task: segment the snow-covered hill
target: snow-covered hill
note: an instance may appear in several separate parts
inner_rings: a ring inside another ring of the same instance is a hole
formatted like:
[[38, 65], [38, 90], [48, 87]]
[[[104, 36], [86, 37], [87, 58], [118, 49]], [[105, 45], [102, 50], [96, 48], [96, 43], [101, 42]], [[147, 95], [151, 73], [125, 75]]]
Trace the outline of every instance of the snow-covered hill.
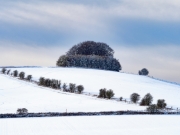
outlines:
[[[134, 134], [135, 135], [143, 134], [152, 135], [159, 135], [159, 133], [166, 135], [172, 134], [174, 135], [178, 135], [180, 131], [179, 128], [179, 115], [135, 115], [129, 115], [127, 116], [124, 115], [120, 116], [99, 116], [65, 117], [43, 118], [32, 118], [0, 119], [0, 135], [9, 135], [13, 134], [18, 135], [26, 134], [30, 135], [35, 134], [41, 135], [50, 134], [56, 135], [63, 134], [69, 135], [75, 134], [82, 135], [86, 134], [88, 135], [95, 134], [102, 135], [110, 134], [117, 135], [121, 134], [128, 135]], [[134, 104], [128, 104], [123, 102], [98, 98], [81, 94], [66, 93], [59, 90], [54, 90], [50, 88], [41, 87], [36, 84], [21, 80], [8, 75], [0, 74], [0, 113], [15, 113], [18, 108], [27, 108], [29, 112], [66, 112], [83, 112], [106, 111], [131, 110], [145, 110], [146, 107], [142, 107]], [[40, 76], [52, 79], [60, 79], [64, 83], [75, 83], [84, 85], [85, 89], [85, 93], [89, 93], [98, 94], [100, 88], [113, 89], [116, 97], [123, 97], [128, 100], [130, 95], [134, 92], [139, 93], [143, 97], [146, 93], [150, 93], [154, 96], [154, 104], [157, 99], [165, 99], [169, 106], [178, 107], [180, 106], [180, 86], [178, 85], [153, 79], [145, 76], [134, 75], [130, 74], [107, 71], [89, 69], [71, 68], [12, 68], [11, 71], [16, 70], [20, 72], [23, 71], [28, 75], [32, 75], [34, 80], [38, 81]]]
[[85, 89], [85, 92], [96, 94], [100, 93], [99, 92], [99, 89], [104, 88], [111, 89], [115, 92], [115, 97], [123, 97], [127, 99], [128, 100], [131, 94], [135, 92], [139, 94], [142, 98], [146, 93], [150, 93], [152, 94], [154, 98], [153, 103], [156, 103], [158, 99], [165, 99], [168, 105], [169, 106], [175, 108], [180, 108], [180, 85], [170, 83], [157, 80], [146, 76], [142, 76], [131, 74], [130, 74], [108, 71], [90, 69], [72, 68], [17, 68], [13, 69], [12, 67], [11, 71], [16, 70], [20, 71], [19, 72], [23, 71], [27, 74], [31, 74], [33, 77], [33, 79], [38, 81], [40, 77], [43, 77], [53, 79], [58, 79], [62, 81], [62, 83], [73, 83], [80, 84], [84, 85]]
[[128, 110], [145, 110], [145, 107], [141, 107], [137, 105], [128, 104], [126, 103], [108, 100], [100, 99], [94, 97], [77, 94], [74, 94], [62, 92], [58, 90], [54, 90], [49, 88], [41, 87], [35, 84], [24, 81], [5, 75], [0, 74], [0, 113], [16, 113], [17, 108], [27, 108], [29, 112], [66, 112], [66, 108], [68, 113], [69, 112], [86, 112], [107, 111]]

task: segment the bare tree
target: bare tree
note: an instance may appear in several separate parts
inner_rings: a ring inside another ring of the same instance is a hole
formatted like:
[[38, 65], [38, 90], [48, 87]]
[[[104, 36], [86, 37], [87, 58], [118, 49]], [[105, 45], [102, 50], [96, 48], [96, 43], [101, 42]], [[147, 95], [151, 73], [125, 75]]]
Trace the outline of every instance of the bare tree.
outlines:
[[4, 75], [7, 70], [6, 68], [2, 68], [1, 72], [2, 72]]
[[106, 88], [102, 89], [99, 90], [99, 94], [98, 97], [101, 98], [106, 98]]
[[77, 89], [77, 91], [81, 94], [84, 89], [84, 86], [82, 85], [78, 85], [76, 89]]
[[69, 84], [69, 90], [72, 94], [73, 93], [76, 91], [76, 84], [70, 83]]
[[28, 75], [26, 79], [29, 81], [31, 81], [32, 77], [32, 75]]
[[151, 94], [149, 92], [148, 95], [147, 93], [141, 101], [140, 105], [143, 106], [147, 106], [151, 105], [151, 104], [153, 100], [153, 98]]
[[20, 72], [19, 75], [20, 79], [24, 79], [25, 75], [25, 73], [24, 72]]
[[67, 86], [65, 82], [62, 87], [63, 89], [63, 91], [67, 91]]
[[113, 91], [114, 90], [109, 89], [111, 90], [107, 90], [106, 93], [107, 98], [110, 99], [115, 95]]
[[18, 108], [17, 111], [18, 114], [24, 114], [28, 113], [28, 110], [25, 108]]
[[44, 77], [40, 77], [39, 81], [39, 85], [40, 85], [44, 86], [45, 84], [45, 78]]
[[157, 112], [158, 110], [158, 108], [156, 104], [151, 104], [153, 105], [148, 106], [146, 110], [149, 112]]
[[134, 94], [131, 94], [130, 98], [133, 103], [137, 103], [139, 101], [140, 97], [140, 95], [136, 93], [132, 93]]
[[8, 70], [7, 73], [7, 75], [9, 75], [11, 70]]
[[165, 108], [167, 104], [166, 104], [164, 99], [159, 99], [157, 102], [157, 107], [160, 109], [164, 109]]
[[18, 71], [17, 70], [13, 71], [14, 78], [15, 77], [19, 76], [18, 75]]

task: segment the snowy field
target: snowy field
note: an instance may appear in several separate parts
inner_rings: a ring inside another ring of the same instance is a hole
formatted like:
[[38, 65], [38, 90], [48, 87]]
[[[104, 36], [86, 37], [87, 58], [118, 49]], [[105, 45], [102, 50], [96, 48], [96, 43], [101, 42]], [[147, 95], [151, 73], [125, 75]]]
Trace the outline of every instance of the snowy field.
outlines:
[[180, 108], [180, 85], [178, 85], [161, 81], [150, 78], [149, 77], [130, 74], [116, 72], [99, 70], [90, 69], [72, 68], [16, 68], [10, 70], [12, 71], [16, 69], [20, 72], [23, 71], [27, 74], [31, 74], [33, 77], [33, 79], [38, 81], [40, 77], [43, 77], [53, 79], [58, 79], [62, 81], [62, 83], [73, 83], [80, 84], [84, 85], [85, 89], [85, 92], [96, 94], [100, 93], [99, 92], [99, 89], [104, 88], [111, 89], [115, 92], [115, 97], [121, 97], [125, 98], [129, 100], [130, 95], [135, 92], [139, 94], [143, 98], [145, 94], [150, 93], [153, 95], [154, 99], [153, 103], [156, 103], [158, 99], [165, 99], [168, 106], [175, 108]]
[[160, 116], [154, 115], [135, 115], [137, 116], [130, 115], [122, 116], [101, 116], [69, 117], [34, 118], [27, 118], [5, 119], [0, 119], [0, 135], [180, 135], [180, 115], [158, 115]]
[[7, 75], [0, 74], [0, 113], [16, 113], [17, 108], [27, 108], [29, 112], [66, 112], [66, 108], [68, 113], [69, 112], [89, 112], [108, 111], [129, 110], [145, 110], [145, 107], [141, 107], [137, 105], [127, 104], [127, 103], [108, 100], [95, 98], [96, 97], [87, 96], [78, 94], [74, 94], [62, 92], [58, 90], [55, 90], [38, 86], [35, 84], [24, 81], [11, 77]]
[[[62, 117], [28, 118], [20, 118], [0, 119], [0, 135], [75, 135], [142, 135], [179, 135], [180, 131], [180, 115], [122, 115], [120, 116], [90, 116]], [[67, 112], [78, 112], [115, 111], [124, 110], [145, 110], [146, 107], [142, 107], [138, 105], [119, 102], [113, 100], [99, 99], [95, 97], [78, 94], [68, 93], [39, 86], [35, 84], [20, 80], [11, 76], [0, 74], [0, 113], [16, 113], [17, 108], [27, 108], [29, 112]], [[98, 94], [100, 88], [113, 89], [116, 97], [122, 97], [129, 99], [130, 94], [137, 92], [143, 97], [146, 93], [150, 93], [154, 96], [154, 104], [157, 99], [165, 99], [169, 106], [180, 107], [180, 86], [170, 83], [160, 81], [143, 76], [122, 73], [107, 71], [89, 69], [71, 68], [16, 68], [19, 72], [24, 71], [26, 75], [31, 74], [34, 80], [38, 81], [40, 76], [52, 79], [58, 79], [62, 81], [62, 83], [75, 83], [84, 85], [86, 93]], [[11, 69], [12, 71], [16, 69]]]

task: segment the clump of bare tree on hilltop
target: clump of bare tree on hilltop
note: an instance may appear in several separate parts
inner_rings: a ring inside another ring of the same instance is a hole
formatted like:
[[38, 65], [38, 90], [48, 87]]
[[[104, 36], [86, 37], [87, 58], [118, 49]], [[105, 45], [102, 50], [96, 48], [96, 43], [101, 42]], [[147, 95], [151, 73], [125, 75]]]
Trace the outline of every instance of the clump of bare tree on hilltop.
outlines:
[[81, 67], [88, 68], [101, 69], [105, 70], [118, 71], [118, 73], [121, 69], [121, 66], [118, 60], [113, 57], [114, 53], [114, 50], [107, 45], [108, 44], [98, 42], [90, 41], [86, 41], [73, 46], [65, 55], [60, 56], [56, 64], [57, 66], [66, 67]]

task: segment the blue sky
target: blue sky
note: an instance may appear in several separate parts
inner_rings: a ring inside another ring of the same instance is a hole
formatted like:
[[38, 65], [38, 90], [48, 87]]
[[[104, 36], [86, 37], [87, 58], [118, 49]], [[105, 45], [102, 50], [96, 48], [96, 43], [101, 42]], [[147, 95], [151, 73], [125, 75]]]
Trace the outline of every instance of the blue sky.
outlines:
[[11, 1], [0, 0], [0, 47], [1, 53], [0, 66], [11, 65], [29, 65], [54, 66], [58, 57], [63, 54], [72, 46], [80, 42], [90, 40], [108, 43], [115, 51], [115, 57], [118, 58], [125, 72], [137, 73], [139, 69], [146, 67], [150, 70], [150, 75], [159, 78], [180, 83], [180, 72], [177, 71], [180, 69], [180, 56], [179, 52], [180, 48], [180, 1], [176, 0], [117, 0], [93, 0], [89, 1], [77, 0], [41, 0], [37, 1], [33, 0], [29, 1], [21, 0]]

